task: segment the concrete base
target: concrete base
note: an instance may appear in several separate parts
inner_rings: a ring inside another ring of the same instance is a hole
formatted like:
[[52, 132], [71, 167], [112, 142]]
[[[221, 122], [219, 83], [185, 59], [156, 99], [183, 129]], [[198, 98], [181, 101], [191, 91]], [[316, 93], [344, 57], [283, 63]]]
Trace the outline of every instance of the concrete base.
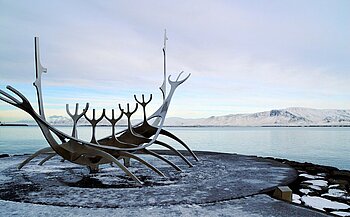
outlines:
[[[295, 211], [301, 217], [305, 211], [310, 216], [315, 212], [275, 200], [265, 195], [253, 196], [273, 189], [277, 186], [285, 185], [294, 180], [296, 174], [294, 169], [277, 162], [254, 157], [231, 154], [200, 152], [196, 152], [201, 161], [198, 162], [191, 160], [195, 167], [190, 168], [178, 157], [170, 155], [166, 157], [181, 167], [182, 172], [177, 172], [165, 163], [146, 155], [139, 155], [165, 173], [167, 178], [160, 177], [152, 171], [134, 161], [130, 169], [146, 184], [141, 187], [137, 185], [124, 174], [120, 169], [106, 165], [98, 174], [90, 174], [86, 168], [66, 162], [62, 163], [58, 157], [41, 166], [36, 165], [44, 156], [34, 161], [20, 170], [16, 170], [16, 165], [26, 157], [20, 156], [0, 159], [0, 204], [5, 214], [16, 210], [19, 215], [27, 215], [29, 211], [37, 211], [43, 214], [47, 212], [51, 214], [47, 209], [52, 210], [53, 214], [71, 216], [71, 213], [82, 215], [89, 214], [95, 216], [111, 215], [138, 216], [148, 216], [157, 215], [176, 216], [180, 214], [216, 216], [215, 212], [228, 215], [237, 214], [260, 213], [264, 216], [273, 216], [270, 210], [266, 211], [268, 206], [286, 206]], [[278, 212], [284, 212], [285, 208]]]

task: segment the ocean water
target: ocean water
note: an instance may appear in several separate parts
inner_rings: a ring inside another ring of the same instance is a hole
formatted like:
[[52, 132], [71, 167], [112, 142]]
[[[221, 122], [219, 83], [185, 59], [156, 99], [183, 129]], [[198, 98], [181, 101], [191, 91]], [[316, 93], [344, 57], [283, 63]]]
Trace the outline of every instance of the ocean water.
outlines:
[[[342, 169], [350, 170], [350, 128], [334, 127], [310, 127], [306, 128], [298, 127], [294, 127], [290, 128], [286, 127], [168, 127], [167, 129], [187, 143], [194, 150], [213, 151], [218, 152], [235, 153], [248, 155], [267, 156], [280, 158], [284, 158], [301, 162], [310, 162], [323, 165], [333, 166]], [[32, 153], [37, 150], [48, 146], [39, 128], [35, 126], [24, 127], [6, 126], [0, 127], [0, 153], [17, 154]], [[90, 141], [91, 127], [78, 127], [78, 132], [79, 138]], [[106, 126], [97, 127], [97, 138], [108, 136], [111, 132], [111, 128]], [[183, 149], [182, 146], [162, 136], [159, 139], [173, 145], [179, 149]], [[57, 127], [62, 131], [70, 134], [72, 127]], [[162, 147], [154, 145], [155, 150]]]

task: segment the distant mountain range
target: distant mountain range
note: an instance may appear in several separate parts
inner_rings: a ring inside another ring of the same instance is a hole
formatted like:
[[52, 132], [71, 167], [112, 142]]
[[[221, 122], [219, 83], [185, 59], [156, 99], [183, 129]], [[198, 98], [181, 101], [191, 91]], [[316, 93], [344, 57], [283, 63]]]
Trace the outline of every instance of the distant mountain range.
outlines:
[[[190, 119], [171, 117], [166, 119], [165, 124], [167, 126], [350, 126], [350, 110], [324, 109], [316, 109], [296, 107], [292, 107], [290, 108], [273, 110], [248, 114], [233, 114], [221, 116], [212, 116], [208, 118]], [[70, 118], [62, 116], [49, 116], [48, 121], [55, 125], [71, 125], [72, 123]], [[90, 125], [83, 117], [79, 122], [80, 125]], [[109, 125], [108, 120], [104, 120], [100, 123], [104, 125]], [[117, 124], [126, 125], [126, 120], [122, 120]], [[21, 123], [30, 123], [32, 122], [21, 121]], [[135, 120], [135, 122], [139, 122], [141, 120]]]
[[[72, 123], [73, 123], [71, 118], [64, 116], [60, 116], [54, 115], [56, 116], [51, 116], [46, 118], [48, 122], [54, 125], [72, 125]], [[90, 125], [90, 123], [86, 120], [84, 116], [79, 120], [78, 124], [81, 125]], [[105, 119], [104, 119], [99, 122], [99, 125], [110, 125], [110, 123]], [[127, 121], [122, 119], [118, 123], [118, 125], [127, 125]], [[133, 122], [140, 122], [140, 120], [133, 120]], [[23, 121], [20, 122], [23, 123]]]
[[179, 126], [340, 126], [350, 126], [350, 110], [322, 109], [317, 109], [294, 107], [284, 109], [280, 109], [248, 114], [233, 114], [221, 116], [212, 116], [208, 118], [193, 119], [171, 118], [166, 119], [166, 125]]

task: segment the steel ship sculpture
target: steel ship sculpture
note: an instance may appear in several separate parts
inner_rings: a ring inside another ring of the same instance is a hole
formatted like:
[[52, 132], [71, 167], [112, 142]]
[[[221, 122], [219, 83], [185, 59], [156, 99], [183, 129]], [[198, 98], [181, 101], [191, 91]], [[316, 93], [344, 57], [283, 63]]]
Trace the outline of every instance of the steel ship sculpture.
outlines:
[[[61, 131], [47, 121], [45, 114], [41, 84], [42, 76], [48, 70], [41, 65], [39, 51], [39, 37], [34, 37], [35, 51], [35, 59], [36, 79], [33, 84], [36, 89], [38, 104], [38, 111], [37, 113], [27, 98], [16, 89], [11, 86], [5, 87], [14, 94], [0, 90], [0, 100], [12, 105], [26, 112], [35, 120], [42, 132], [50, 147], [43, 148], [30, 156], [18, 166], [19, 170], [33, 159], [40, 155], [48, 155], [38, 165], [42, 165], [56, 155], [60, 155], [63, 159], [76, 164], [87, 166], [91, 172], [98, 172], [100, 165], [105, 164], [116, 165], [138, 184], [142, 185], [143, 183], [139, 178], [128, 169], [130, 165], [130, 159], [136, 160], [161, 176], [165, 176], [164, 173], [140, 157], [139, 154], [146, 154], [151, 155], [163, 161], [168, 164], [177, 171], [181, 171], [180, 167], [175, 164], [160, 154], [148, 149], [153, 145], [158, 145], [168, 149], [183, 160], [190, 168], [193, 164], [182, 154], [170, 145], [158, 139], [159, 135], [163, 135], [176, 141], [184, 147], [197, 162], [199, 160], [195, 154], [183, 141], [167, 130], [163, 129], [165, 118], [169, 108], [170, 103], [176, 89], [189, 78], [191, 74], [189, 74], [182, 79], [183, 72], [180, 73], [175, 80], [171, 80], [171, 74], [167, 78], [166, 69], [166, 41], [167, 39], [165, 31], [163, 53], [164, 61], [164, 78], [160, 89], [162, 93], [163, 102], [153, 114], [146, 116], [146, 107], [152, 99], [152, 94], [147, 101], [144, 95], [140, 98], [134, 95], [135, 103], [135, 107], [131, 109], [129, 103], [124, 107], [119, 104], [119, 115], [113, 108], [110, 117], [106, 116], [105, 108], [97, 118], [95, 109], [92, 110], [92, 117], [88, 118], [89, 103], [86, 103], [85, 107], [79, 114], [79, 104], [76, 104], [74, 114], [69, 110], [69, 104], [66, 105], [66, 110], [73, 122], [72, 133], [69, 135]], [[85, 141], [78, 138], [77, 129], [78, 120], [83, 117], [91, 124], [92, 130], [91, 141]], [[111, 135], [101, 139], [97, 139], [95, 134], [97, 125], [104, 117], [111, 125]], [[143, 121], [134, 125], [131, 122], [132, 115], [137, 111], [140, 106], [142, 108], [143, 116]], [[127, 119], [127, 128], [119, 132], [115, 131], [116, 125], [120, 119], [125, 116]], [[167, 81], [170, 86], [169, 92], [166, 91]]]

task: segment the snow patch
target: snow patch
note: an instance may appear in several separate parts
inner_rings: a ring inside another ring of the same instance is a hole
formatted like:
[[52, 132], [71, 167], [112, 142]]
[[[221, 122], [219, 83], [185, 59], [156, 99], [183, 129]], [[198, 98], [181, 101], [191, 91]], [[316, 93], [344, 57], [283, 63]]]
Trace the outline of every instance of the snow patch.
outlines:
[[340, 216], [347, 217], [345, 216], [350, 216], [350, 212], [340, 211], [334, 211], [330, 213]]
[[333, 201], [323, 198], [316, 196], [302, 196], [301, 199], [301, 201], [305, 203], [305, 205], [319, 210], [325, 211], [325, 208], [328, 208], [336, 210], [347, 209], [349, 209], [350, 207], [349, 205], [342, 203]]
[[292, 194], [292, 202], [294, 203], [301, 204], [300, 198], [302, 198], [300, 196], [296, 194]]

